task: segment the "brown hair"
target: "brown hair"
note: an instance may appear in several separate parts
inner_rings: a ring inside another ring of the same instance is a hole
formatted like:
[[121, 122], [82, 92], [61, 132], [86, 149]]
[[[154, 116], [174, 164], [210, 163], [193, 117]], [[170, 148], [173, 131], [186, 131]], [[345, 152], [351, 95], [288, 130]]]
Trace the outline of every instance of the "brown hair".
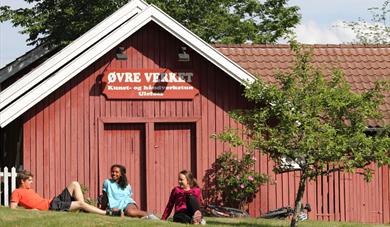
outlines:
[[19, 188], [23, 180], [24, 181], [28, 179], [28, 178], [33, 177], [33, 175], [30, 171], [26, 170], [24, 170], [20, 172], [17, 175], [16, 181], [17, 187], [18, 188]]
[[183, 170], [179, 172], [179, 174], [183, 174], [186, 178], [191, 188], [196, 187], [198, 187], [198, 184], [196, 180], [191, 172], [192, 171], [185, 170]]

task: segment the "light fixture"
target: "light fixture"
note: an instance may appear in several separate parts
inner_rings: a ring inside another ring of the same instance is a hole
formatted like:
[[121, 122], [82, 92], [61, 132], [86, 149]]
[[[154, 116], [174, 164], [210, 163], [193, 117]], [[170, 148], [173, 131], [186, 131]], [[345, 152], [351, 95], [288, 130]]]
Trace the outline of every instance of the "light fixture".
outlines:
[[188, 62], [190, 61], [190, 57], [188, 53], [186, 52], [187, 48], [185, 47], [181, 47], [180, 51], [179, 49], [178, 57], [178, 61], [181, 62]]
[[116, 59], [119, 60], [126, 60], [128, 59], [127, 55], [123, 53], [125, 49], [124, 47], [118, 47], [116, 53]]

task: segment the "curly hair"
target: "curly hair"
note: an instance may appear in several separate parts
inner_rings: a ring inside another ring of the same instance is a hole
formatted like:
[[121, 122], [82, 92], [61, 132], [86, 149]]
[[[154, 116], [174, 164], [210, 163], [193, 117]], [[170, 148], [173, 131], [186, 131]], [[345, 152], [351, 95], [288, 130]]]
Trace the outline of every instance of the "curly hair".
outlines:
[[118, 184], [121, 189], [125, 189], [127, 187], [128, 183], [126, 173], [126, 169], [123, 165], [117, 164], [115, 164], [111, 166], [111, 172], [112, 172], [114, 168], [119, 168], [121, 175], [119, 179]]

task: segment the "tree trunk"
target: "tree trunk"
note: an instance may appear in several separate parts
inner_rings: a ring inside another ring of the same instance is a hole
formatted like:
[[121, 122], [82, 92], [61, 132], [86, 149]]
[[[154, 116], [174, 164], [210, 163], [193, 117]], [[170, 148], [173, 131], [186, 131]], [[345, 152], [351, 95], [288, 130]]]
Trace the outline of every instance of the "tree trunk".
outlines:
[[306, 183], [307, 179], [306, 174], [302, 173], [301, 178], [300, 176], [299, 186], [295, 201], [295, 207], [294, 212], [290, 225], [290, 227], [297, 227], [298, 225], [298, 217], [301, 212], [302, 208], [302, 199], [305, 191]]

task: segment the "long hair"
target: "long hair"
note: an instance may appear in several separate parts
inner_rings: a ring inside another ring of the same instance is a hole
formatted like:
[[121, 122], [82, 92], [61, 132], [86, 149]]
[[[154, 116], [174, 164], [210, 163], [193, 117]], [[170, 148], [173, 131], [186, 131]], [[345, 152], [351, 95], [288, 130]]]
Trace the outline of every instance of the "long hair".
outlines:
[[198, 184], [196, 180], [191, 172], [192, 171], [185, 170], [183, 170], [179, 172], [179, 174], [183, 174], [186, 178], [191, 188], [196, 187], [198, 187]]
[[112, 172], [114, 168], [119, 168], [121, 175], [119, 179], [118, 184], [121, 189], [125, 189], [127, 187], [128, 183], [126, 175], [126, 169], [123, 165], [115, 164], [111, 166], [111, 172]]
[[24, 181], [31, 177], [33, 177], [33, 175], [30, 171], [26, 170], [23, 170], [17, 174], [16, 181], [16, 187], [19, 188], [22, 183], [22, 181]]

